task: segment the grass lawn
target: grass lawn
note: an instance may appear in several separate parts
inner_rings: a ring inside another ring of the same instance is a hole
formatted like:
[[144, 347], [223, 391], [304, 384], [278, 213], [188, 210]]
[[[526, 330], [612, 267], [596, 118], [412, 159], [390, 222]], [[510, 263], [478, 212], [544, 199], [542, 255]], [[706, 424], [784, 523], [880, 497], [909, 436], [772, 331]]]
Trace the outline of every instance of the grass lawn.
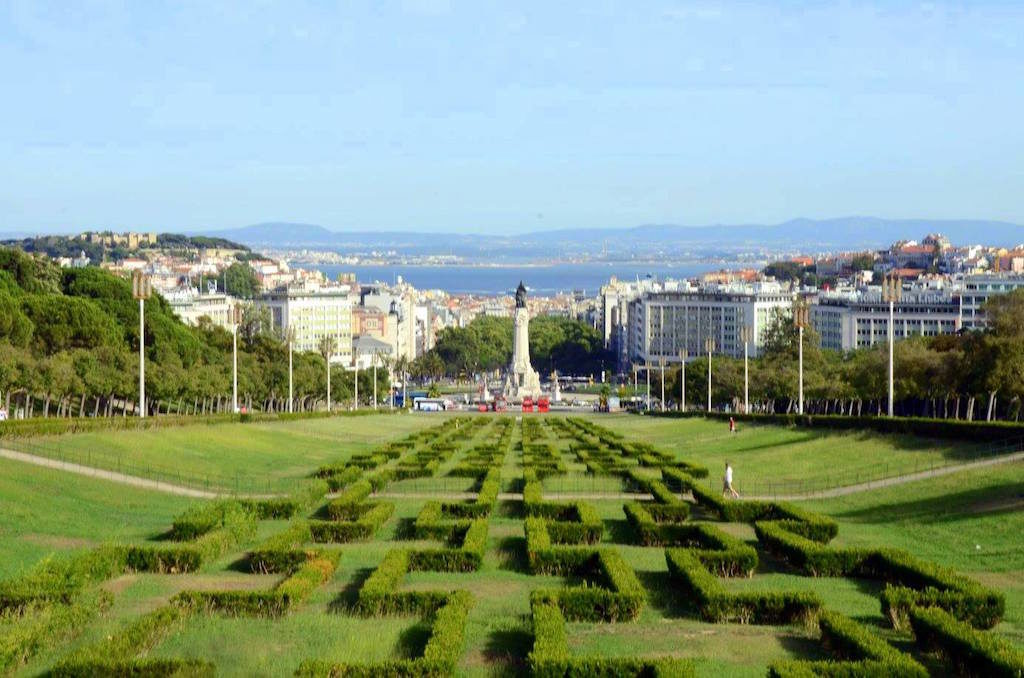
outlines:
[[734, 466], [736, 486], [742, 494], [757, 495], [777, 493], [783, 494], [856, 483], [970, 459], [978, 452], [979, 446], [963, 442], [937, 441], [909, 436], [882, 435], [870, 432], [839, 432], [772, 426], [758, 426], [741, 423], [737, 433], [729, 434], [727, 422], [699, 419], [664, 419], [624, 414], [594, 416], [594, 421], [629, 437], [646, 441], [687, 460], [702, 464], [711, 469], [710, 484], [719, 485], [726, 460]]
[[[396, 511], [370, 541], [319, 546], [342, 551], [335, 575], [283, 619], [273, 620], [198, 614], [160, 643], [148, 656], [213, 660], [220, 675], [289, 676], [304, 659], [367, 662], [421, 655], [430, 629], [413, 616], [360, 617], [352, 609], [359, 587], [389, 551], [396, 548], [437, 548], [440, 543], [412, 539], [412, 524], [430, 494], [465, 491], [472, 480], [442, 476], [391, 483], [387, 491], [411, 495], [390, 500]], [[804, 502], [807, 508], [834, 516], [841, 523], [836, 545], [890, 545], [963, 571], [1007, 595], [1007, 614], [995, 632], [1024, 645], [1024, 513], [1024, 463], [979, 470], [828, 500]], [[827, 658], [814, 632], [805, 627], [705, 623], [668, 577], [663, 548], [637, 546], [619, 498], [588, 499], [605, 523], [602, 547], [618, 550], [645, 588], [649, 601], [635, 622], [567, 624], [570, 652], [577, 655], [693, 658], [699, 676], [764, 676], [768, 663], [785, 658]], [[0, 491], [0, 577], [11, 576], [51, 552], [95, 544], [111, 538], [145, 542], [167, 529], [174, 515], [195, 501], [6, 461]], [[200, 426], [141, 433], [67, 436], [60, 443], [82, 451], [117, 442], [105, 459], [137, 449], [140, 456], [156, 458], [184, 448], [176, 464], [187, 471], [192, 463], [218, 470], [243, 468], [281, 483], [307, 474], [313, 467], [442, 420], [433, 416], [399, 415], [263, 424]], [[942, 459], [962, 454], [963, 448], [875, 435], [824, 435], [781, 428], [750, 428], [734, 436], [721, 435], [722, 424], [611, 415], [593, 420], [697, 462], [711, 464], [727, 453], [743, 473], [774, 472], [782, 477], [869, 468], [864, 456], [898, 465], [911, 458]], [[490, 518], [487, 549], [481, 570], [468, 573], [412, 572], [400, 584], [406, 590], [468, 589], [474, 597], [457, 670], [463, 676], [523, 675], [533, 640], [529, 601], [532, 590], [567, 586], [563, 577], [531, 575], [527, 567], [521, 502], [501, 501]], [[66, 646], [47, 649], [20, 671], [21, 675], [40, 675], [77, 647], [111, 635], [135, 617], [162, 605], [181, 589], [257, 589], [273, 587], [280, 575], [253, 575], [238, 565], [249, 548], [284, 527], [285, 521], [263, 521], [255, 539], [189, 575], [129, 574], [103, 584], [115, 597], [114, 606]], [[729, 590], [801, 590], [819, 593], [827, 607], [848, 614], [889, 638], [878, 601], [880, 582], [797, 576], [759, 550], [760, 564], [753, 578], [722, 580]], [[567, 451], [568, 442], [553, 438], [570, 473], [544, 480], [545, 491], [622, 492], [617, 478], [588, 476]], [[506, 454], [502, 470], [504, 490], [519, 489], [521, 459], [516, 451]], [[756, 545], [750, 525], [717, 523], [721, 530]], [[467, 440], [441, 470], [455, 466], [480, 437]]]
[[194, 501], [187, 498], [143, 490], [9, 460], [1, 460], [3, 471], [0, 475], [0, 555], [0, 579], [13, 576], [50, 554], [56, 554], [95, 546], [106, 540], [143, 540], [158, 535], [168, 528], [173, 517]]
[[208, 486], [252, 492], [269, 492], [287, 490], [321, 464], [341, 460], [381, 443], [438, 422], [438, 416], [404, 413], [301, 420], [290, 422], [203, 424], [137, 431], [93, 432], [10, 441], [4, 444], [12, 449], [58, 458], [91, 466], [198, 487]]

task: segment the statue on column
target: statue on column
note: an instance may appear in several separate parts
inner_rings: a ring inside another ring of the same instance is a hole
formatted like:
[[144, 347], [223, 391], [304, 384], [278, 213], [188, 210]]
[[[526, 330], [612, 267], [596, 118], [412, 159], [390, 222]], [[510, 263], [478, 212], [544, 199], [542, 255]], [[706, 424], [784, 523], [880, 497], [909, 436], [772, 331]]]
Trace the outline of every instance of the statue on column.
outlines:
[[514, 327], [513, 357], [507, 373], [504, 390], [505, 397], [509, 400], [521, 400], [526, 397], [537, 398], [541, 396], [540, 379], [538, 373], [532, 368], [529, 355], [529, 312], [527, 306], [527, 290], [521, 280], [515, 294], [516, 306], [513, 313]]

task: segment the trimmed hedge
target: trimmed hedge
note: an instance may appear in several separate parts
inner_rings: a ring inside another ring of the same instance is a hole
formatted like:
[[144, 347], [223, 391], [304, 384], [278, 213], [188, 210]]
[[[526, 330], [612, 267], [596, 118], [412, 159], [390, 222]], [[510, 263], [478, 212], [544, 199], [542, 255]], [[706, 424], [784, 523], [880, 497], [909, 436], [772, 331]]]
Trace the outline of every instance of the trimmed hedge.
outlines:
[[6, 674], [12, 672], [42, 650], [58, 645], [78, 635], [96, 617], [111, 606], [114, 597], [106, 591], [93, 590], [79, 594], [68, 604], [57, 601], [29, 604], [6, 613], [4, 621], [11, 619], [16, 620], [0, 637], [0, 673]]
[[415, 659], [388, 660], [371, 664], [352, 664], [317, 661], [304, 661], [294, 675], [304, 678], [351, 676], [363, 678], [392, 677], [410, 678], [421, 676], [443, 676], [453, 674], [463, 645], [467, 617], [473, 603], [472, 596], [463, 590], [443, 595], [435, 609], [429, 612], [431, 635], [424, 648], [423, 656]]
[[57, 678], [93, 678], [97, 676], [104, 676], [108, 678], [130, 678], [141, 676], [148, 678], [188, 678], [211, 677], [216, 675], [216, 669], [213, 663], [200, 660], [184, 659], [165, 659], [148, 658], [130, 660], [123, 662], [114, 662], [97, 659], [74, 664], [60, 665], [47, 675]]
[[372, 537], [383, 524], [390, 518], [394, 511], [394, 504], [387, 502], [368, 502], [361, 504], [334, 505], [331, 515], [336, 519], [327, 521], [317, 520], [309, 520], [308, 525], [311, 538], [315, 543], [344, 543]]
[[681, 585], [683, 594], [695, 600], [703, 617], [711, 622], [737, 621], [742, 623], [781, 624], [800, 622], [805, 623], [816, 618], [822, 606], [822, 602], [815, 594], [806, 592], [753, 592], [729, 593], [719, 582], [717, 577], [709, 572], [693, 552], [683, 549], [667, 549], [665, 555], [671, 579]]
[[61, 558], [46, 558], [24, 575], [16, 579], [0, 582], [0, 613], [16, 611], [30, 604], [52, 602], [69, 605], [75, 596], [87, 586], [103, 581], [121, 573], [124, 568], [123, 552], [117, 547], [101, 547], [92, 550]]
[[564, 617], [558, 605], [549, 600], [534, 596], [531, 601], [534, 637], [533, 647], [528, 657], [532, 674], [542, 678], [557, 678], [583, 676], [685, 678], [695, 675], [691, 662], [671, 659], [657, 659], [586, 657], [573, 657], [569, 651]]
[[303, 519], [292, 522], [286, 529], [272, 536], [250, 552], [248, 559], [251, 570], [256, 573], [266, 573], [289, 572], [300, 566], [308, 557], [305, 551], [300, 550], [301, 546], [312, 539], [309, 523]]
[[979, 632], [939, 608], [912, 607], [908, 614], [911, 628], [919, 644], [946, 657], [960, 675], [995, 677], [1020, 678], [1024, 673], [1024, 652], [1005, 640], [990, 633]]

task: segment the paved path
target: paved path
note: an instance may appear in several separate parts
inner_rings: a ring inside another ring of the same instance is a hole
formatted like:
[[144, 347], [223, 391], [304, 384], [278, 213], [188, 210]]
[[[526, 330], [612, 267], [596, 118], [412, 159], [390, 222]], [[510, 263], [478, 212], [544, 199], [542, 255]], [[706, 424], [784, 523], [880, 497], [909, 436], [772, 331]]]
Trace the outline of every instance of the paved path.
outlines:
[[[248, 496], [252, 498], [268, 498], [276, 495], [232, 495], [187, 487], [150, 479], [0, 448], [0, 457], [35, 465], [116, 482], [144, 489], [197, 498], [215, 498], [223, 496]], [[794, 500], [837, 497], [943, 476], [961, 471], [1024, 460], [1024, 451], [1005, 455], [851, 485], [798, 494], [758, 495], [744, 496], [743, 499], [762, 500]], [[594, 500], [609, 499], [632, 500], [650, 499], [650, 495], [630, 493], [545, 493], [545, 500]], [[453, 500], [472, 499], [476, 497], [476, 493], [384, 492], [373, 495], [379, 498], [394, 498]], [[507, 501], [522, 500], [522, 493], [501, 493], [498, 498]]]
[[201, 490], [136, 476], [101, 469], [0, 448], [0, 457], [40, 466], [107, 480], [140, 488], [154, 490], [171, 494], [199, 498], [215, 498], [222, 495], [216, 492]]
[[852, 485], [831, 488], [799, 494], [785, 494], [754, 496], [743, 496], [744, 499], [763, 500], [795, 500], [838, 497], [886, 487], [894, 486], [946, 475], [962, 471], [1024, 460], [1024, 451], [1010, 454], [922, 471], [914, 473], [880, 479]]

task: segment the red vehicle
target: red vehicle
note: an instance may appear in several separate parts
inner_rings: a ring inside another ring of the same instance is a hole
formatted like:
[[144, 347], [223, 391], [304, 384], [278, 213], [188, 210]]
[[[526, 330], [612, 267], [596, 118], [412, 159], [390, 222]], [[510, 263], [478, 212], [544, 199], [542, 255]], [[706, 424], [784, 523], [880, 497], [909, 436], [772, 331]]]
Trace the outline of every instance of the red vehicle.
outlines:
[[538, 399], [537, 404], [537, 411], [541, 413], [545, 413], [549, 412], [550, 406], [550, 402], [549, 397], [543, 396]]
[[534, 412], [534, 405], [532, 397], [525, 397], [522, 402], [522, 412]]
[[480, 403], [477, 408], [479, 412], [487, 412], [489, 411], [489, 407], [487, 403]]

